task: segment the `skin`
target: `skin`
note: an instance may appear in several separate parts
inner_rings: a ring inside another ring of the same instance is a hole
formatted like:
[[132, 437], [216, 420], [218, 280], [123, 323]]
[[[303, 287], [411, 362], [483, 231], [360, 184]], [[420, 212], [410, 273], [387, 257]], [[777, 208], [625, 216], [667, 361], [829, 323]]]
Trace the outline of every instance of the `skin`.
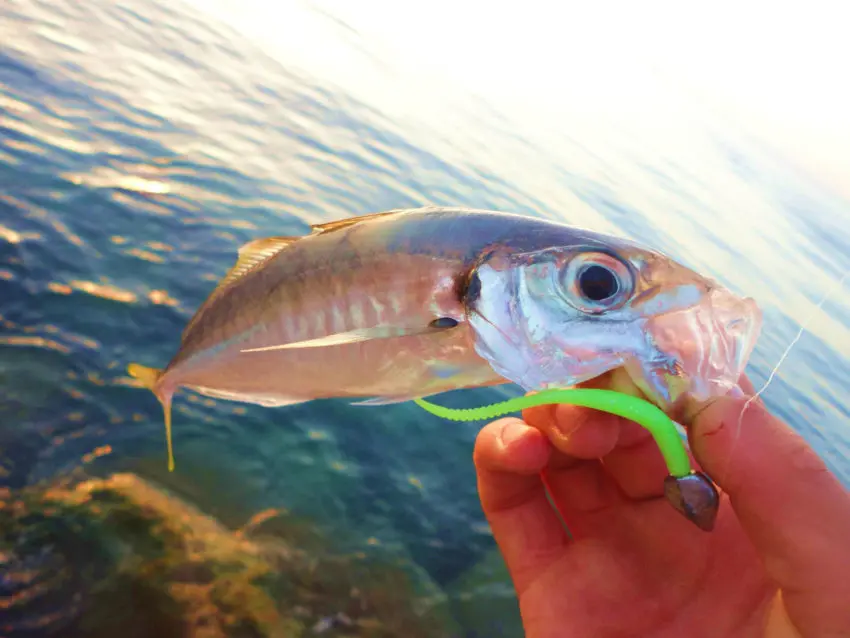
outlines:
[[[481, 503], [514, 582], [527, 638], [616, 637], [763, 637], [778, 638], [850, 636], [850, 495], [804, 440], [757, 401], [748, 408], [739, 431], [738, 418], [745, 400], [723, 397], [688, 413], [690, 443], [697, 464], [715, 479], [723, 495], [715, 531], [703, 533], [672, 509], [661, 495], [666, 470], [660, 454], [645, 429], [617, 417], [573, 406], [544, 406], [526, 411], [522, 420], [510, 418], [491, 423], [480, 432], [474, 453]], [[573, 537], [569, 537], [546, 499], [541, 471]], [[590, 387], [617, 387], [617, 380], [608, 374]], [[753, 393], [748, 380], [742, 378], [744, 392]]]

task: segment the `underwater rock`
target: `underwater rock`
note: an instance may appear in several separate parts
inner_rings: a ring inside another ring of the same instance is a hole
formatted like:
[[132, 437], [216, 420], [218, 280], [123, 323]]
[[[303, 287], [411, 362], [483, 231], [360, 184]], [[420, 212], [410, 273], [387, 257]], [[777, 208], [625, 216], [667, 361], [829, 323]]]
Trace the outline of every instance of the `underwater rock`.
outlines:
[[440, 591], [419, 585], [402, 566], [359, 555], [334, 554], [310, 524], [278, 511], [261, 512], [236, 531], [135, 474], [122, 473], [103, 478], [66, 479], [50, 486], [0, 493], [0, 636], [162, 637], [221, 638], [309, 637], [429, 638], [463, 635], [445, 609], [445, 600]]

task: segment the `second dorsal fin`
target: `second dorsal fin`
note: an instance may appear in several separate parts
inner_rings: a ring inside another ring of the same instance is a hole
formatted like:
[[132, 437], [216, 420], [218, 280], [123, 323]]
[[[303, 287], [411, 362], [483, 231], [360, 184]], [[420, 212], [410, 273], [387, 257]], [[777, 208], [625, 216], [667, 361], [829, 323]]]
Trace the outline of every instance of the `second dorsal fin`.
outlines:
[[297, 240], [301, 237], [269, 237], [254, 240], [244, 244], [238, 250], [238, 256], [235, 264], [220, 281], [219, 283], [185, 328], [182, 334], [184, 339], [199, 320], [205, 310], [213, 301], [220, 291], [275, 255]]
[[255, 267], [272, 257], [292, 243], [296, 241], [301, 237], [269, 237], [254, 240], [245, 244], [239, 248], [237, 261], [221, 281], [217, 288], [221, 288], [240, 278]]

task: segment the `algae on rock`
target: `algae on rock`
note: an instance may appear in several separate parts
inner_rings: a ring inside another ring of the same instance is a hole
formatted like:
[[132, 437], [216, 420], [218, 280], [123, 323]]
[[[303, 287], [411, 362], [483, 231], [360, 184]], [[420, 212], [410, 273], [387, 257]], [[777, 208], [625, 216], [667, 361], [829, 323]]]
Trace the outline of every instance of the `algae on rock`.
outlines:
[[65, 479], [48, 487], [30, 488], [0, 495], [0, 560], [8, 582], [16, 584], [0, 622], [0, 633], [13, 636], [37, 625], [53, 635], [90, 637], [297, 638], [304, 636], [391, 638], [428, 638], [463, 634], [447, 613], [442, 591], [418, 584], [402, 566], [357, 555], [335, 555], [317, 533], [310, 534], [311, 542], [303, 542], [308, 524], [282, 512], [261, 512], [240, 530], [232, 530], [192, 506], [134, 474], [124, 473], [102, 478]]

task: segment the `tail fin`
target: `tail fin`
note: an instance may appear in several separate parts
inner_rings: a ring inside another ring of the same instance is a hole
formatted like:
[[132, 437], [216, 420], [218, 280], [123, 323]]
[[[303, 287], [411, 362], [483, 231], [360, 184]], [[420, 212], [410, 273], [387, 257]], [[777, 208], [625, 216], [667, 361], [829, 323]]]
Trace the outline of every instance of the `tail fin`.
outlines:
[[171, 403], [173, 390], [163, 390], [157, 387], [159, 381], [163, 374], [163, 370], [151, 368], [134, 363], [131, 363], [128, 367], [128, 373], [134, 378], [141, 382], [144, 387], [153, 392], [163, 407], [165, 429], [166, 433], [169, 473], [175, 468], [172, 441], [171, 418]]
[[134, 378], [140, 381], [146, 389], [153, 391], [156, 384], [159, 380], [163, 373], [163, 371], [159, 369], [151, 368], [135, 363], [130, 363], [127, 369], [128, 373]]

